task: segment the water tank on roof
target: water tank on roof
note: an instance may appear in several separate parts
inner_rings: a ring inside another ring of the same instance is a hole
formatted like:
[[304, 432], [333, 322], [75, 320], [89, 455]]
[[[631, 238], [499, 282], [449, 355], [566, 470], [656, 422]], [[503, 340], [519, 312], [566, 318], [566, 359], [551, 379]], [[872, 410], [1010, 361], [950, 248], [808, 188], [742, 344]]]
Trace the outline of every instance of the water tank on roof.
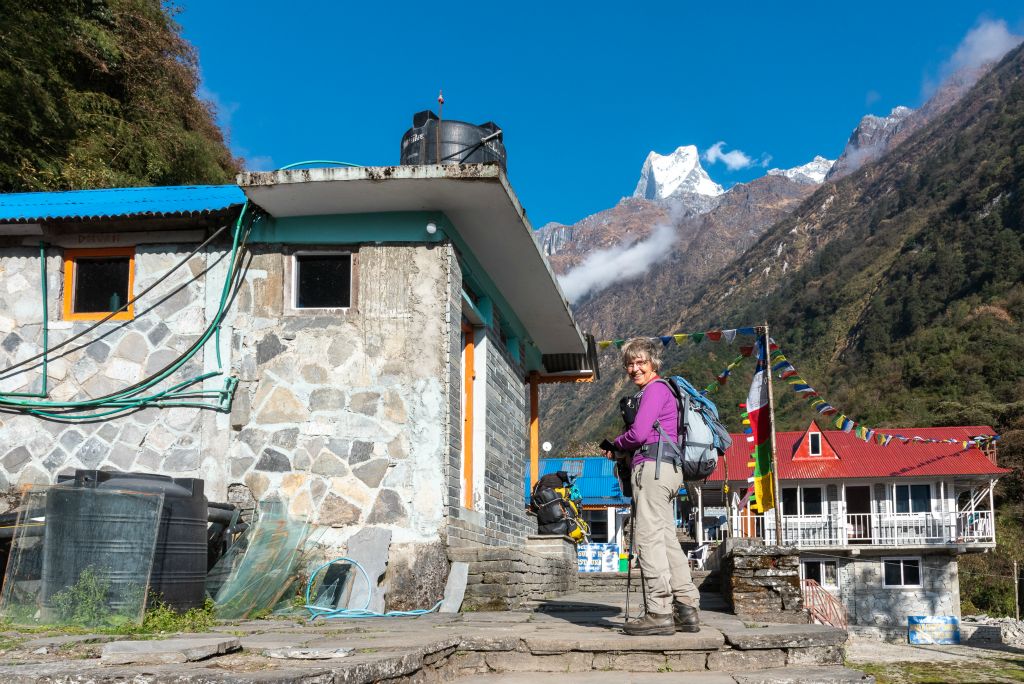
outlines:
[[[478, 125], [456, 120], [440, 120], [433, 112], [428, 110], [417, 113], [413, 118], [413, 126], [402, 136], [400, 163], [406, 165], [480, 163], [497, 163], [506, 169], [506, 153], [503, 143], [501, 130], [493, 121]], [[437, 144], [440, 129], [440, 145]]]

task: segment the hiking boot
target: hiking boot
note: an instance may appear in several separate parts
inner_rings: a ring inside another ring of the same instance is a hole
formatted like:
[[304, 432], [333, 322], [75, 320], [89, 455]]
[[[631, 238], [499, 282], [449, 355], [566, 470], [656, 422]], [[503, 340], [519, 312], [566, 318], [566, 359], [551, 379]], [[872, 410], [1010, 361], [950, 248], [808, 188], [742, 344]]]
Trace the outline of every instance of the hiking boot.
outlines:
[[699, 632], [699, 611], [698, 609], [679, 602], [673, 602], [673, 610], [674, 626], [677, 631], [684, 632]]
[[673, 635], [675, 631], [672, 614], [666, 614], [662, 615], [651, 613], [646, 613], [643, 617], [633, 620], [627, 621], [623, 627], [623, 631], [629, 635]]

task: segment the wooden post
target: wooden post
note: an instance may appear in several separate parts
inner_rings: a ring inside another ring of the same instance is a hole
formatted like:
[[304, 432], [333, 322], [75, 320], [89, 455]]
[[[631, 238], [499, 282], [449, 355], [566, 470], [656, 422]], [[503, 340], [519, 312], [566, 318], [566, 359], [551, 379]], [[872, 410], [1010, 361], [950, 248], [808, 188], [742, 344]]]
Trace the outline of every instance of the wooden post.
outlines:
[[531, 492], [539, 477], [539, 385], [540, 377], [538, 372], [534, 371], [529, 374], [530, 392], [530, 423], [529, 427], [530, 449], [530, 482]]
[[772, 473], [773, 501], [775, 511], [776, 533], [776, 544], [781, 546], [783, 542], [782, 511], [782, 494], [779, 482], [778, 464], [776, 444], [772, 376], [771, 368], [769, 327], [766, 321], [764, 328], [765, 371], [767, 379], [770, 426], [770, 458]]
[[1018, 561], [1014, 560], [1013, 564], [1014, 586], [1015, 608], [1015, 619], [1019, 621], [1020, 619], [1019, 585]]
[[696, 539], [698, 545], [704, 543], [703, 519], [704, 517], [702, 491], [698, 483], [693, 483], [696, 487], [697, 499], [697, 509], [695, 529]]

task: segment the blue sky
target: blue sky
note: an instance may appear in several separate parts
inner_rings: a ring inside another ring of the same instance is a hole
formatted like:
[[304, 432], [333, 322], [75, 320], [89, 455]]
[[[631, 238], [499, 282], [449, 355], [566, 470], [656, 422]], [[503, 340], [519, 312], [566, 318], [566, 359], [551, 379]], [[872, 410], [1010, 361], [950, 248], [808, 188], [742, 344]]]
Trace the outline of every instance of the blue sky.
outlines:
[[[1002, 21], [1010, 34], [1024, 34], [1024, 3], [1014, 2], [699, 3], [538, 3], [274, 2], [254, 0], [244, 3], [180, 0], [183, 36], [198, 48], [204, 95], [216, 104], [234, 152], [246, 158], [250, 168], [268, 169], [307, 159], [333, 159], [369, 165], [397, 164], [400, 139], [416, 111], [435, 107], [439, 87], [445, 91], [444, 118], [497, 123], [504, 129], [510, 180], [536, 228], [549, 221], [571, 223], [610, 206], [633, 191], [647, 152], [669, 153], [680, 145], [696, 144], [702, 152], [723, 140], [722, 151], [740, 150], [753, 160], [784, 168], [808, 162], [816, 153], [835, 158], [863, 114], [884, 114], [897, 105], [919, 106], [943, 75], [968, 32]], [[764, 174], [760, 164], [737, 170], [704, 162], [714, 180], [727, 186]]]

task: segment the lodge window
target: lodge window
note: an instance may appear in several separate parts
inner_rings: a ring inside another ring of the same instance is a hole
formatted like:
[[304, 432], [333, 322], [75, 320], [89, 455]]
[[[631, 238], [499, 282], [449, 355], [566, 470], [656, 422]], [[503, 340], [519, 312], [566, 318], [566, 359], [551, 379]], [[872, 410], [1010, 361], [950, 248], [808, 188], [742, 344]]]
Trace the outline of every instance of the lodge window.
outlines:
[[352, 254], [345, 252], [300, 252], [293, 255], [292, 282], [292, 308], [297, 309], [326, 309], [349, 308], [352, 304]]
[[930, 484], [915, 484], [913, 485], [895, 485], [896, 513], [922, 513], [931, 512]]
[[821, 487], [800, 487], [798, 488], [783, 488], [782, 505], [783, 515], [790, 515], [819, 516], [823, 514], [823, 492]]
[[822, 454], [821, 443], [821, 434], [816, 432], [811, 432], [809, 435], [809, 456], [819, 456]]
[[921, 587], [921, 558], [882, 558], [883, 580], [883, 587]]
[[838, 588], [838, 570], [836, 561], [823, 561], [813, 560], [811, 561], [803, 561], [802, 565], [804, 579], [809, 579], [813, 580], [823, 587]]
[[66, 320], [99, 320], [116, 311], [113, 320], [131, 320], [134, 316], [134, 308], [132, 304], [121, 310], [133, 295], [135, 247], [126, 248], [69, 249], [64, 252], [64, 286], [63, 315]]
[[783, 488], [782, 493], [782, 506], [784, 515], [798, 515], [799, 513], [798, 509], [797, 488]]
[[822, 489], [817, 487], [811, 488], [802, 488], [803, 515], [822, 515], [822, 499]]

